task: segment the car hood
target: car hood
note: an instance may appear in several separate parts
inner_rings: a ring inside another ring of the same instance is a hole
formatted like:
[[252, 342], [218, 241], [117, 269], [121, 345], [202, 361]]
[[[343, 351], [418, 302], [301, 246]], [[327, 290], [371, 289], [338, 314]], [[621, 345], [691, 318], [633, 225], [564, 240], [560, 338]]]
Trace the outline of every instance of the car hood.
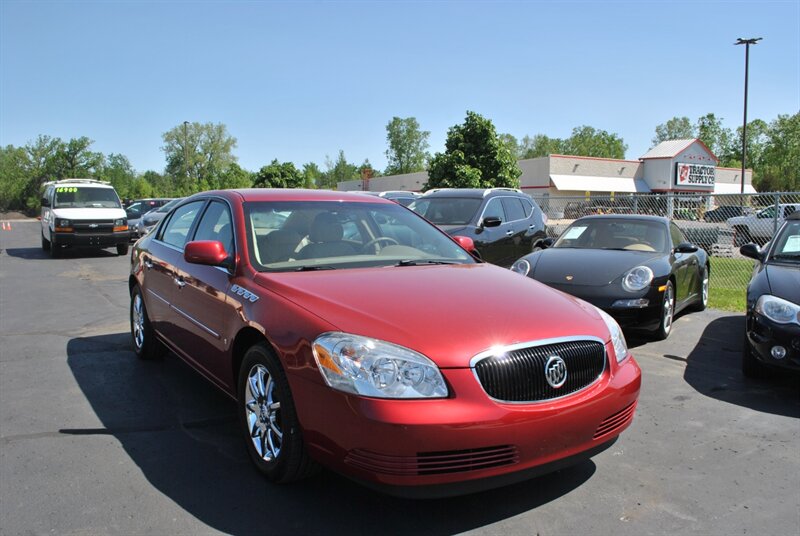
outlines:
[[119, 208], [61, 208], [53, 209], [54, 217], [58, 218], [69, 219], [74, 221], [87, 220], [114, 219], [127, 218], [127, 215], [123, 209]]
[[796, 264], [779, 264], [769, 263], [765, 269], [771, 294], [792, 302], [796, 304], [800, 304], [800, 267]]
[[[660, 253], [631, 251], [587, 249], [553, 248], [530, 255], [531, 271], [531, 277], [544, 283], [564, 285], [568, 281], [574, 285], [597, 286], [605, 286], [620, 278], [627, 271], [635, 266], [644, 265], [664, 255]], [[567, 276], [572, 276], [572, 280], [566, 280]]]
[[312, 312], [341, 331], [371, 337], [401, 345], [426, 355], [443, 368], [468, 367], [471, 357], [493, 347], [551, 338], [584, 335], [609, 340], [607, 327], [594, 308], [587, 303], [504, 269], [487, 264], [372, 268], [282, 273], [263, 273], [256, 276], [257, 283]]

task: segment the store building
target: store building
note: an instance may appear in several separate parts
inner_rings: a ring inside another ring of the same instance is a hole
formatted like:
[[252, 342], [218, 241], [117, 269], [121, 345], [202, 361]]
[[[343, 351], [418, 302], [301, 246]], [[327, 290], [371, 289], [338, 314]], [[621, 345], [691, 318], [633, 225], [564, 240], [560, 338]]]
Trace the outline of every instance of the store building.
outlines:
[[[623, 160], [563, 155], [555, 155], [517, 161], [523, 173], [520, 177], [520, 188], [530, 194], [537, 196], [565, 196], [610, 195], [634, 193], [682, 193], [733, 194], [741, 192], [741, 169], [718, 167], [718, 158], [698, 139], [667, 140], [652, 148], [638, 160]], [[428, 179], [426, 171], [410, 174], [382, 177], [369, 180], [345, 181], [338, 184], [338, 190], [366, 190], [375, 191], [404, 190], [421, 191]], [[753, 170], [746, 170], [744, 193], [756, 193], [751, 184]]]

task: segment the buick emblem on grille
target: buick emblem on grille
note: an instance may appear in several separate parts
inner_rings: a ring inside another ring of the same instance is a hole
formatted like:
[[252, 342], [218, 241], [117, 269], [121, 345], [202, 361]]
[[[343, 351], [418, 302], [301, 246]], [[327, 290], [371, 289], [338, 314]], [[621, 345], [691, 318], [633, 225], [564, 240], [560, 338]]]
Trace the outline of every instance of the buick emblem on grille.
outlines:
[[557, 389], [564, 385], [567, 377], [567, 370], [565, 362], [560, 356], [556, 355], [549, 357], [545, 365], [545, 376], [547, 381], [550, 386]]

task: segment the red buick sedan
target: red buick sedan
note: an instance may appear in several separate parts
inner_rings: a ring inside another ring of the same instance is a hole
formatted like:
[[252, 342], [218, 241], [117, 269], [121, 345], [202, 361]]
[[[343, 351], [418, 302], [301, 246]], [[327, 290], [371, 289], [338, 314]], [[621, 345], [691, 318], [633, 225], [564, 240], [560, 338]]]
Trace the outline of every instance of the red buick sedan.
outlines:
[[389, 200], [345, 192], [253, 189], [207, 192], [184, 199], [133, 251], [130, 280], [132, 337], [137, 356], [154, 359], [168, 348], [236, 401], [241, 433], [254, 464], [273, 482], [288, 482], [310, 475], [320, 464], [365, 484], [396, 494], [425, 497], [464, 493], [510, 483], [581, 461], [608, 447], [632, 421], [640, 388], [640, 371], [615, 320], [587, 303], [472, 257], [470, 238], [448, 236], [415, 213]]

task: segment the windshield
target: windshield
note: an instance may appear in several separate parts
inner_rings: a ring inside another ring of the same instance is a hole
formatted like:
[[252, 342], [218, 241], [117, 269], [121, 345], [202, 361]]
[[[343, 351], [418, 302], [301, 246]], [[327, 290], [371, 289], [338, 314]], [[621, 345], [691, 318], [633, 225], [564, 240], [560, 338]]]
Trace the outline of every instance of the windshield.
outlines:
[[475, 198], [435, 197], [434, 198], [418, 199], [409, 205], [409, 208], [413, 210], [427, 219], [431, 222], [438, 225], [463, 225], [470, 222], [481, 204], [482, 200]]
[[652, 221], [606, 218], [598, 218], [576, 221], [563, 232], [553, 247], [558, 248], [603, 249], [617, 249], [635, 251], [658, 252], [666, 252], [668, 247], [667, 226], [661, 223]]
[[156, 212], [165, 213], [169, 212], [172, 208], [182, 200], [182, 198], [177, 198], [179, 199], [174, 199], [168, 202], [157, 209], [153, 210]]
[[787, 260], [800, 262], [800, 221], [792, 221], [786, 224], [776, 237], [773, 239], [774, 245], [771, 255], [771, 259]]
[[469, 254], [440, 231], [413, 213], [399, 205], [357, 202], [299, 202], [257, 202], [245, 204], [247, 231], [251, 262], [256, 269], [262, 271], [293, 271], [384, 266], [408, 266], [428, 264], [460, 264], [476, 262]]
[[121, 208], [121, 203], [114, 189], [112, 188], [104, 188], [72, 186], [60, 186], [55, 188], [55, 195], [53, 208], [84, 208], [88, 207], [101, 208]]

